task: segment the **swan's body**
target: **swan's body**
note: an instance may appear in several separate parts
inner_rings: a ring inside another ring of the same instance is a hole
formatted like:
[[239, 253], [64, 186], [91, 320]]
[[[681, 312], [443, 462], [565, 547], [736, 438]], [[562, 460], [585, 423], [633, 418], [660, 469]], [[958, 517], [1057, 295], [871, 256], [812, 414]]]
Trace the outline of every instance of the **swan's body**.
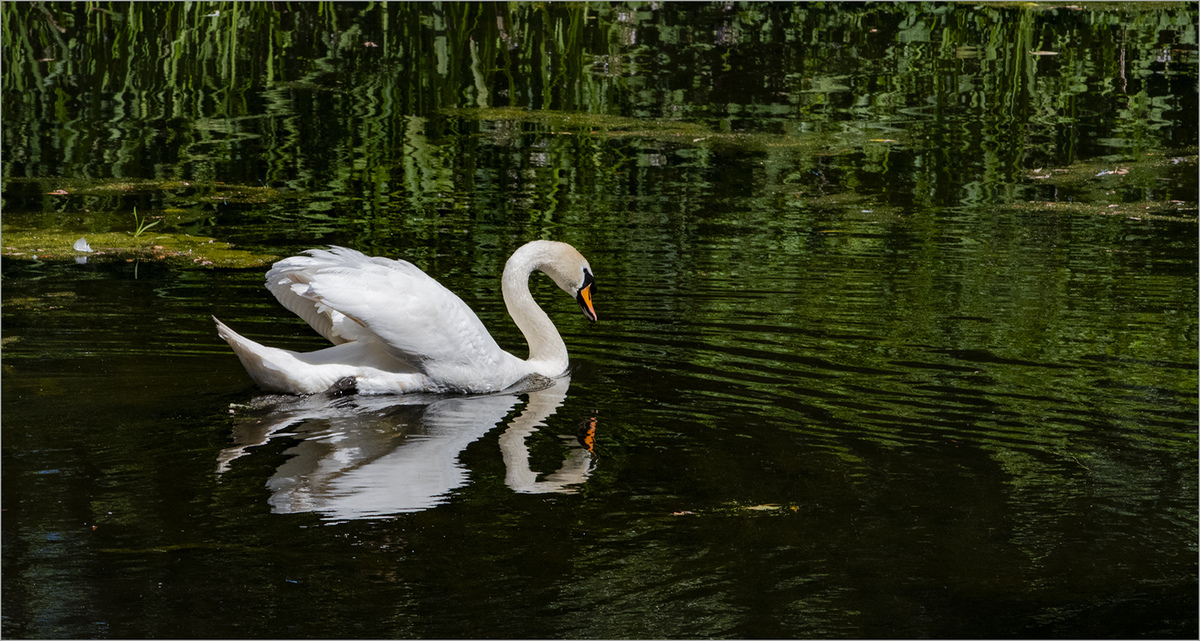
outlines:
[[597, 319], [591, 301], [594, 284], [588, 261], [568, 244], [550, 241], [533, 241], [519, 248], [507, 262], [500, 284], [508, 312], [529, 343], [530, 355], [525, 361], [501, 349], [472, 310], [457, 296], [408, 261], [367, 256], [355, 250], [336, 247], [278, 261], [267, 273], [267, 287], [279, 301], [333, 343], [334, 347], [303, 353], [264, 346], [242, 337], [215, 318], [219, 335], [230, 344], [255, 382], [267, 390], [295, 394], [321, 393], [350, 379], [359, 393], [459, 392], [480, 393], [500, 391], [533, 374], [553, 378], [565, 373], [569, 362], [566, 347], [556, 328], [528, 291], [528, 278], [535, 269], [545, 272], [562, 289], [576, 298], [588, 319]]

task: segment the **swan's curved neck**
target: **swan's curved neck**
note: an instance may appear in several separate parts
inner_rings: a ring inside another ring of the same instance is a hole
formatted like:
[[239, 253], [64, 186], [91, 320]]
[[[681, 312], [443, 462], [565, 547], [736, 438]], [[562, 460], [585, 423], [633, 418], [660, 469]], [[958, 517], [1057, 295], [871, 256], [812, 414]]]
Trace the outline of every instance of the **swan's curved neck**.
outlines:
[[532, 272], [545, 266], [550, 257], [526, 245], [512, 255], [507, 263], [502, 276], [502, 294], [510, 315], [528, 342], [529, 348], [528, 362], [537, 372], [552, 378], [566, 371], [568, 364], [568, 354], [566, 346], [553, 322], [534, 300], [529, 290], [528, 281]]

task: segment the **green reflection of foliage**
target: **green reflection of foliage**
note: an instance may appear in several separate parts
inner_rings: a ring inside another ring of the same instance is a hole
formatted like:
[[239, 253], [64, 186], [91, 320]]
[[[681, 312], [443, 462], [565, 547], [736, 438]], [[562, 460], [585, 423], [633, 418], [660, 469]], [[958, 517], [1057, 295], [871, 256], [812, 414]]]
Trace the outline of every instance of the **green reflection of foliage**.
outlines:
[[[249, 142], [271, 157], [263, 182], [296, 181], [291, 168], [300, 166], [305, 180], [322, 177], [323, 167], [343, 186], [380, 174], [375, 169], [392, 167], [403, 146], [402, 118], [465, 108], [504, 109], [627, 119], [601, 128], [622, 136], [655, 129], [654, 123], [670, 119], [679, 134], [763, 134], [754, 121], [801, 117], [812, 134], [858, 141], [896, 139], [900, 130], [950, 153], [982, 147], [987, 152], [971, 167], [982, 179], [962, 178], [983, 199], [996, 194], [995, 180], [1015, 177], [1028, 168], [1026, 138], [1045, 141], [1033, 154], [1057, 153], [1056, 166], [1076, 161], [1069, 121], [1089, 94], [1130, 95], [1119, 114], [1112, 145], [1135, 153], [1153, 140], [1170, 139], [1168, 112], [1179, 107], [1177, 98], [1157, 96], [1131, 86], [1159, 74], [1163, 55], [1187, 58], [1187, 49], [1157, 49], [1158, 33], [1175, 31], [1181, 44], [1196, 43], [1194, 6], [1168, 5], [1155, 9], [1026, 3], [981, 6], [760, 4], [740, 8], [569, 4], [314, 4], [310, 7], [253, 3], [60, 3], [45, 5], [12, 3], [0, 12], [13, 46], [4, 48], [5, 121], [28, 120], [31, 112], [61, 127], [60, 150], [40, 149], [31, 132], [11, 131], [5, 147], [13, 157], [36, 166], [45, 153], [91, 162], [97, 152], [122, 173], [143, 175], [139, 140], [159, 136], [171, 160], [190, 163], [192, 180], [218, 178], [220, 165], [237, 161], [241, 145]], [[77, 126], [80, 102], [102, 95], [115, 96], [106, 108], [118, 136]], [[796, 54], [779, 56], [757, 86], [729, 82], [784, 46]], [[287, 107], [296, 100], [338, 107], [324, 111], [338, 122], [302, 122]], [[311, 151], [296, 142], [351, 134], [356, 138]], [[963, 127], [963, 118], [913, 118], [932, 109], [946, 116], [965, 110], [982, 127]], [[795, 136], [776, 141], [729, 137], [724, 141], [760, 147], [787, 144]], [[278, 107], [266, 122], [249, 104], [260, 96]], [[438, 160], [414, 147], [412, 160], [428, 167]], [[839, 113], [870, 109], [871, 118], [844, 120]], [[862, 71], [843, 74], [845, 54], [853, 56]], [[697, 43], [708, 29], [717, 34], [718, 46]], [[654, 47], [639, 41], [649, 29], [658, 40]], [[693, 86], [670, 86], [673, 78], [693, 78]], [[926, 162], [925, 171], [946, 171], [944, 164]], [[887, 164], [886, 145], [878, 163]]]
[[[1004, 407], [981, 390], [994, 387], [1082, 396], [1054, 367], [1032, 373], [1016, 361], [1081, 364], [1093, 357], [1071, 333], [1100, 331], [1085, 319], [1111, 315], [1115, 320], [1104, 358], [1194, 362], [1195, 282], [1139, 267], [1138, 252], [1195, 236], [1195, 151], [1188, 96], [1195, 94], [1196, 4], [1063, 4], [771, 3], [682, 5], [525, 3], [209, 4], [4, 3], [0, 9], [6, 41], [2, 71], [6, 193], [22, 179], [36, 179], [43, 194], [57, 188], [51, 169], [72, 177], [112, 175], [75, 192], [87, 205], [56, 196], [34, 223], [58, 229], [83, 209], [129, 211], [120, 198], [136, 194], [193, 213], [207, 197], [249, 204], [278, 238], [309, 243], [331, 234], [369, 250], [398, 253], [426, 268], [449, 255], [481, 277], [467, 291], [481, 298], [504, 263], [497, 248], [534, 236], [581, 240], [609, 250], [607, 270], [614, 281], [640, 282], [653, 274], [673, 314], [717, 325], [741, 317], [778, 322], [759, 365], [769, 367], [776, 354], [822, 353], [834, 364], [852, 361], [864, 368], [815, 384], [827, 397], [796, 401], [778, 389], [773, 403], [751, 408], [806, 424], [796, 407], [825, 413], [897, 448], [906, 434], [851, 402], [860, 388], [915, 400], [904, 418], [914, 425], [944, 425], [938, 407], [969, 416], [973, 400], [994, 410], [988, 447], [1003, 450]], [[887, 378], [896, 356], [947, 345], [998, 346], [1000, 362], [972, 368], [970, 354], [921, 355], [945, 367], [917, 383]], [[670, 354], [719, 385], [746, 383], [721, 367], [745, 337], [719, 333]], [[1124, 385], [1194, 391], [1195, 371], [1126, 366]], [[1150, 286], [1180, 313], [1159, 324], [1122, 301], [1128, 290]], [[1056, 417], [1045, 431], [1064, 464], [1090, 463]], [[877, 345], [859, 347], [854, 316], [865, 308], [881, 319]], [[267, 189], [217, 187], [230, 174], [306, 196], [285, 202]], [[1045, 464], [1011, 456], [1005, 468], [1040, 479], [1054, 476]], [[866, 459], [842, 446], [837, 456], [866, 475]], [[913, 387], [975, 389], [967, 401]], [[1053, 416], [1053, 402], [1022, 400], [1025, 411]], [[92, 229], [113, 231], [104, 215], [87, 214]], [[183, 181], [207, 186], [196, 194], [174, 192]], [[1116, 394], [1101, 395], [1101, 414]]]

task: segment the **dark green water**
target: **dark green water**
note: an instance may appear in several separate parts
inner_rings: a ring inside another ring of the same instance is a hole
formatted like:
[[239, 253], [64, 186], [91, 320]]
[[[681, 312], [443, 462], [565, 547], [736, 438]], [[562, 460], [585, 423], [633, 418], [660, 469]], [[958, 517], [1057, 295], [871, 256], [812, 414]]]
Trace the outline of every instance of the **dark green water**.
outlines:
[[[2, 635], [13, 638], [52, 637], [1197, 637], [1197, 4], [1070, 8], [1062, 5], [790, 4], [640, 5], [3, 4], [3, 20]], [[307, 350], [324, 345], [262, 287], [266, 265], [242, 270], [94, 255], [81, 265], [68, 247], [9, 247], [20, 234], [57, 230], [75, 237], [134, 230], [133, 209], [160, 222], [147, 235], [192, 233], [279, 256], [330, 243], [412, 261], [464, 297], [505, 348], [525, 350], [500, 301], [498, 275], [512, 250], [537, 237], [572, 242], [596, 269], [598, 323], [589, 324], [546, 278], [535, 277], [534, 293], [554, 318], [572, 353], [571, 378], [548, 390], [512, 396], [262, 400], [209, 316], [270, 345]]]

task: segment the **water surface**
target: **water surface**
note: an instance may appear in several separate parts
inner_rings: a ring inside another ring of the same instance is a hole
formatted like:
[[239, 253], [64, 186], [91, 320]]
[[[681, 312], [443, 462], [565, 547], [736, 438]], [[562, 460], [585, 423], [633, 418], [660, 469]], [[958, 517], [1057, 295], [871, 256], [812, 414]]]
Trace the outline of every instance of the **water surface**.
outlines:
[[571, 242], [589, 258], [599, 284], [594, 325], [543, 276], [531, 284], [571, 349], [571, 374], [550, 388], [479, 397], [265, 398], [214, 330], [211, 314], [250, 338], [288, 349], [319, 349], [324, 341], [274, 301], [262, 285], [266, 266], [233, 269], [125, 256], [86, 257], [59, 247], [6, 247], [3, 262], [3, 635], [11, 637], [1196, 637], [1197, 446], [1196, 5], [1113, 10], [1056, 6], [808, 5], [268, 5], [6, 5], [2, 8], [6, 46], [3, 82], [3, 234], [132, 232], [134, 210], [162, 222], [146, 235], [191, 233], [279, 256], [330, 243], [412, 261], [463, 297], [508, 350], [525, 349], [499, 298], [498, 276], [510, 252], [535, 237]]

